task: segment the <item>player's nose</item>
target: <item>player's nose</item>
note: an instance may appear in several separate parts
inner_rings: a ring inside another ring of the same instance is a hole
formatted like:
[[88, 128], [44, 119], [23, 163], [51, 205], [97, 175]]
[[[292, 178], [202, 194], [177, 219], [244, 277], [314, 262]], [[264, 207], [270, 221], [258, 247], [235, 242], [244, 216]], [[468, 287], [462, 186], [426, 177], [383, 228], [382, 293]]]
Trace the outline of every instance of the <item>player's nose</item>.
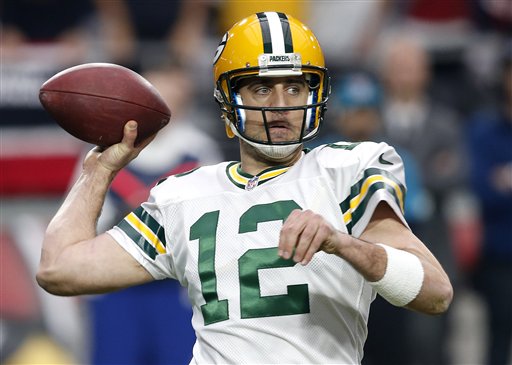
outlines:
[[[287, 95], [285, 90], [281, 87], [275, 87], [271, 97], [270, 104], [271, 107], [284, 107], [289, 106], [289, 104], [287, 100]], [[278, 111], [282, 113], [286, 111]]]

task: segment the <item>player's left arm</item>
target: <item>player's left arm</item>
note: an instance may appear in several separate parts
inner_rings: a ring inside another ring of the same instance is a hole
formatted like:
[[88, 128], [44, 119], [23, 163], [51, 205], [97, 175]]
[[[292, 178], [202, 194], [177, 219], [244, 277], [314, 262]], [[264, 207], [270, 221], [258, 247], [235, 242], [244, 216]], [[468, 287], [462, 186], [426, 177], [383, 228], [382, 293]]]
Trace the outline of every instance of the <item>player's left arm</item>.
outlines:
[[[419, 291], [416, 297], [406, 305], [407, 308], [426, 313], [434, 314], [441, 313], [447, 310], [453, 298], [453, 289], [449, 278], [445, 271], [439, 262], [425, 245], [410, 229], [406, 227], [389, 206], [387, 203], [382, 202], [375, 211], [370, 222], [360, 238], [366, 242], [381, 243], [396, 249], [404, 251], [413, 255], [418, 258], [423, 270], [423, 280]], [[378, 275], [375, 279], [382, 279], [382, 275]], [[389, 256], [385, 260], [387, 265]], [[376, 246], [380, 248], [382, 252], [382, 246]]]
[[281, 232], [279, 246], [279, 255], [285, 258], [290, 258], [305, 265], [312, 259], [314, 254], [320, 250], [339, 256], [350, 263], [365, 279], [374, 284], [385, 281], [385, 285], [376, 286], [376, 290], [393, 304], [428, 314], [438, 314], [447, 311], [453, 296], [453, 289], [447, 275], [440, 264], [428, 249], [402, 222], [387, 203], [381, 202], [375, 210], [369, 223], [359, 239], [336, 229], [320, 215], [308, 210], [294, 210], [284, 223]]

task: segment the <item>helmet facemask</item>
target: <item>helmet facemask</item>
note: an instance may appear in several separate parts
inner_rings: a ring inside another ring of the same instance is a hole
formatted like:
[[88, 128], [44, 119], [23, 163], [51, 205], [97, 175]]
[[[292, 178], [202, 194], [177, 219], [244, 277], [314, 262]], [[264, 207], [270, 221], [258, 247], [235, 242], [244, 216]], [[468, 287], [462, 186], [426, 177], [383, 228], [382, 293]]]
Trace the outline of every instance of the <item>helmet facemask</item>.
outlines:
[[[325, 70], [315, 70], [315, 72], [302, 72], [309, 92], [305, 105], [274, 107], [251, 106], [245, 104], [239, 92], [238, 82], [243, 78], [255, 77], [259, 74], [251, 74], [244, 70], [242, 77], [235, 72], [226, 73], [219, 78], [215, 92], [215, 97], [221, 108], [226, 123], [231, 133], [253, 146], [261, 150], [268, 157], [281, 158], [285, 157], [297, 149], [303, 143], [316, 137], [320, 128], [326, 108], [327, 97], [329, 88], [328, 79], [324, 74]], [[300, 134], [293, 139], [286, 141], [272, 141], [268, 119], [272, 113], [287, 112], [302, 112], [302, 120]], [[247, 111], [260, 111], [265, 133], [265, 139], [257, 139], [246, 134]], [[287, 75], [282, 71], [279, 75]], [[321, 80], [328, 80], [322, 83]], [[225, 90], [230, 90], [228, 94]], [[273, 75], [269, 77], [278, 77]]]

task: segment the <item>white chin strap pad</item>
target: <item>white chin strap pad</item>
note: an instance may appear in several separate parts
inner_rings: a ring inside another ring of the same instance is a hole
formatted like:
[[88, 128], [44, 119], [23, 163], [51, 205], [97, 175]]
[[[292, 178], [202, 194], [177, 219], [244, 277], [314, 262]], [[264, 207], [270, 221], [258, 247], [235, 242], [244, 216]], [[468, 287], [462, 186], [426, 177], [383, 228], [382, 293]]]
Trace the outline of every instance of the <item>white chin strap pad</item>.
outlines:
[[267, 145], [250, 141], [241, 135], [232, 123], [226, 120], [226, 123], [228, 123], [231, 130], [235, 135], [247, 143], [255, 148], [268, 158], [272, 160], [280, 160], [286, 158], [303, 145], [301, 143], [286, 145]]
[[301, 144], [283, 145], [277, 146], [257, 144], [258, 143], [251, 142], [243, 139], [248, 143], [257, 149], [263, 154], [267, 157], [272, 160], [281, 160], [289, 156], [299, 148], [301, 147]]

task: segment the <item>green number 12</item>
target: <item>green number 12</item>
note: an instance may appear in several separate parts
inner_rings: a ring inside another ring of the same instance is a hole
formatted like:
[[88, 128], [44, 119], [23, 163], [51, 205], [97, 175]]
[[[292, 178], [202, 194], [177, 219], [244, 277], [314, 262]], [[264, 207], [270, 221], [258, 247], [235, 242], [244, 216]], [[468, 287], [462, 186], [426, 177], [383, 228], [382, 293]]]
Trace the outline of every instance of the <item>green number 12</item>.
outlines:
[[[258, 273], [258, 269], [266, 269], [288, 267], [294, 266], [295, 262], [290, 259], [286, 260], [281, 258], [277, 255], [277, 247], [252, 249], [245, 252], [238, 260], [240, 289], [240, 310], [242, 318], [252, 318], [309, 313], [309, 296], [307, 284], [287, 285], [287, 294], [266, 296], [261, 296]], [[228, 300], [219, 300], [217, 292], [217, 279], [215, 271], [215, 258], [216, 236], [219, 218], [219, 211], [212, 211], [204, 214], [190, 228], [190, 240], [199, 240], [199, 257], [198, 267], [203, 297], [206, 303], [201, 308], [205, 323], [207, 325], [229, 319]], [[257, 223], [273, 221], [284, 221], [293, 209], [300, 209], [299, 205], [292, 200], [256, 205], [250, 208], [239, 218], [239, 234], [257, 231]]]

